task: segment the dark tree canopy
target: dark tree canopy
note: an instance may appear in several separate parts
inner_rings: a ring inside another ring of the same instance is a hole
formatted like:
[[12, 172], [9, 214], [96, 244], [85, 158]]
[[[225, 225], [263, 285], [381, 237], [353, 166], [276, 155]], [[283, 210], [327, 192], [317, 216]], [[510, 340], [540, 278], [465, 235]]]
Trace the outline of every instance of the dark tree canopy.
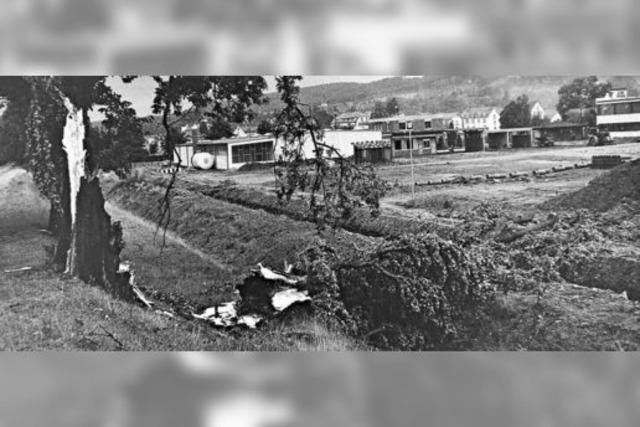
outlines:
[[0, 118], [0, 164], [10, 162], [23, 163], [26, 144], [26, 131], [24, 118], [28, 115], [31, 99], [31, 93], [29, 85], [25, 79], [18, 77], [0, 77], [0, 111], [4, 108], [4, 112]]
[[323, 108], [315, 107], [313, 109], [313, 117], [316, 121], [319, 129], [326, 129], [330, 128], [335, 116]]
[[262, 135], [266, 134], [274, 132], [273, 131], [273, 124], [271, 120], [267, 119], [262, 119], [264, 120], [261, 120], [257, 127], [257, 133]]
[[582, 112], [581, 117], [586, 117], [589, 121], [593, 121], [595, 116], [593, 114], [595, 99], [601, 97], [605, 96], [607, 92], [611, 90], [611, 83], [607, 81], [601, 81], [595, 76], [575, 78], [572, 82], [564, 85], [558, 90], [559, 100], [556, 108], [565, 121], [567, 118], [567, 111], [574, 109], [578, 109]]
[[372, 119], [389, 117], [388, 116], [388, 111], [384, 103], [380, 101], [376, 101], [374, 105], [373, 112], [372, 110], [371, 117]]
[[531, 122], [531, 109], [527, 95], [521, 95], [507, 104], [502, 111], [500, 115], [500, 123], [503, 128], [513, 128], [530, 126]]
[[389, 117], [396, 115], [400, 112], [400, 108], [397, 99], [394, 97], [387, 102], [386, 107], [386, 116]]
[[201, 122], [200, 132], [203, 137], [207, 139], [215, 139], [228, 138], [232, 136], [234, 129], [229, 121], [222, 117], [212, 117], [209, 121], [205, 121]]
[[170, 159], [173, 154], [175, 145], [180, 137], [177, 129], [173, 128], [169, 122], [170, 114], [182, 115], [185, 102], [191, 104], [192, 108], [203, 109], [206, 115], [216, 119], [240, 123], [253, 117], [252, 105], [266, 103], [263, 92], [267, 87], [266, 81], [260, 76], [152, 76], [156, 84], [154, 97], [152, 103], [152, 110], [154, 114], [162, 114], [162, 122], [166, 132], [164, 151]]

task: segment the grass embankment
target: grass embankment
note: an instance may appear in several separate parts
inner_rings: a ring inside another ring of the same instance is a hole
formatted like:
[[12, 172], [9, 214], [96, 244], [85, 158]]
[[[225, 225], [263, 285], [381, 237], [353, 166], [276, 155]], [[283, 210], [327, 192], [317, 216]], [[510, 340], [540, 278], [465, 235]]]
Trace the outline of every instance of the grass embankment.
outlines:
[[[167, 228], [202, 252], [214, 256], [218, 263], [227, 266], [226, 270], [213, 271], [208, 277], [217, 292], [227, 292], [260, 262], [269, 267], [282, 268], [285, 261], [292, 262], [318, 235], [316, 227], [308, 222], [295, 220], [288, 217], [227, 202], [177, 187], [171, 194], [171, 219]], [[109, 193], [109, 201], [136, 214], [153, 224], [158, 222], [158, 201], [164, 193], [164, 188], [156, 183], [130, 179], [114, 187]], [[363, 249], [374, 245], [380, 240], [340, 230], [330, 230], [322, 234], [327, 241], [340, 250], [350, 251], [357, 247]], [[193, 289], [181, 286], [179, 292], [189, 299], [198, 299], [203, 294], [201, 285]], [[173, 262], [180, 271], [175, 277], [197, 273], [188, 270], [180, 263]], [[176, 288], [175, 284], [162, 280], [157, 286], [171, 290]], [[135, 257], [134, 252], [125, 252]]]
[[[0, 169], [0, 311], [0, 350], [143, 350], [147, 351], [188, 350], [268, 350], [272, 351], [345, 350], [361, 348], [357, 343], [328, 330], [312, 318], [299, 318], [294, 325], [290, 322], [273, 323], [254, 331], [246, 330], [225, 331], [213, 329], [204, 322], [171, 317], [113, 298], [101, 289], [51, 271], [46, 264], [48, 257], [47, 247], [53, 244], [52, 238], [40, 230], [47, 225], [49, 204], [39, 196], [25, 170], [5, 167]], [[154, 228], [143, 224], [139, 218], [110, 207], [112, 215], [123, 221], [127, 246], [124, 256], [131, 256], [140, 282], [152, 286], [163, 280], [165, 285], [172, 284], [175, 289], [204, 289], [213, 302], [221, 294], [228, 297], [230, 290], [218, 292], [203, 286], [203, 279], [218, 277], [223, 268], [172, 235], [161, 255], [159, 243], [154, 241]], [[28, 271], [4, 272], [30, 266]]]
[[[295, 323], [275, 323], [255, 331], [246, 330], [226, 331], [213, 329], [203, 322], [169, 317], [114, 298], [99, 288], [51, 272], [37, 255], [26, 259], [22, 254], [43, 254], [43, 244], [51, 243], [46, 236], [34, 234], [30, 235], [1, 236], [2, 255], [13, 254], [0, 260], [0, 271], [26, 266], [34, 267], [31, 271], [0, 274], [0, 330], [4, 331], [0, 339], [0, 350], [90, 350], [199, 351], [264, 350], [271, 351], [346, 350], [359, 348], [354, 342], [329, 331], [312, 318], [300, 319]], [[184, 262], [186, 267], [198, 262], [170, 245], [165, 252]], [[140, 268], [140, 280], [146, 280], [146, 272], [154, 270], [153, 266], [140, 261], [135, 267]], [[180, 283], [189, 284], [193, 280], [186, 276]]]

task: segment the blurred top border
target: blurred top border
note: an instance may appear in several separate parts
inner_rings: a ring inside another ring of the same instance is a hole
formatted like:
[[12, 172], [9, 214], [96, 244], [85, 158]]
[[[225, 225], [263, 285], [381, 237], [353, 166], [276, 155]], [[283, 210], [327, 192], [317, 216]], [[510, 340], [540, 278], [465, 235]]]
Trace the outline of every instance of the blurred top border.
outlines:
[[640, 64], [639, 52], [635, 47], [640, 32], [634, 23], [640, 6], [631, 0], [513, 0], [428, 0], [330, 0], [322, 2], [309, 0], [111, 0], [5, 0], [0, 18], [0, 74], [361, 74], [373, 75], [426, 74], [574, 74], [579, 73], [636, 74]]

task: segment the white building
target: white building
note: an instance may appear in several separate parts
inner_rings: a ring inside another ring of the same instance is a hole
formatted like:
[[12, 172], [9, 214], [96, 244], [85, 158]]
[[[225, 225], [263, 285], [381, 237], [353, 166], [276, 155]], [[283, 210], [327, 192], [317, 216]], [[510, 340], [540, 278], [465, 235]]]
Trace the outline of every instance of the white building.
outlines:
[[368, 128], [367, 123], [370, 117], [370, 113], [352, 112], [347, 112], [336, 116], [332, 124], [332, 128], [340, 130], [363, 130]]
[[[320, 142], [334, 148], [342, 157], [350, 157], [354, 155], [354, 148], [353, 144], [357, 142], [372, 141], [378, 141], [382, 139], [382, 132], [379, 130], [373, 130], [365, 129], [363, 130], [325, 130], [321, 136]], [[315, 148], [311, 137], [307, 136], [303, 146], [303, 153], [306, 159], [315, 157]], [[329, 153], [330, 150], [326, 148], [321, 148], [323, 151], [323, 155], [334, 158], [339, 157], [335, 152]], [[277, 144], [276, 153], [276, 159], [282, 154], [281, 150], [283, 141], [279, 140]]]
[[462, 129], [478, 129], [495, 130], [500, 129], [500, 115], [497, 109], [493, 107], [477, 107], [473, 108], [466, 109], [461, 115], [462, 125]]
[[542, 105], [537, 100], [531, 108], [530, 113], [530, 117], [532, 120], [536, 118], [540, 120], [544, 120], [545, 118], [545, 110]]
[[613, 138], [630, 137], [640, 137], [640, 97], [629, 97], [626, 89], [613, 89], [604, 97], [595, 99], [596, 111], [596, 123], [598, 127], [607, 129]]
[[562, 117], [555, 109], [549, 108], [545, 109], [537, 100], [531, 108], [530, 113], [531, 120], [537, 119], [541, 121], [547, 119], [550, 123], [554, 123], [562, 121]]
[[[237, 169], [248, 163], [269, 163], [281, 158], [284, 141], [276, 138], [270, 134], [264, 135], [253, 135], [212, 140], [193, 138], [187, 143], [176, 146], [177, 151], [174, 155], [174, 164], [179, 164], [184, 167], [193, 167], [192, 160], [194, 154], [204, 152], [212, 154], [215, 160], [213, 168], [221, 170]], [[334, 158], [341, 156], [350, 157], [354, 155], [354, 143], [368, 141], [378, 141], [382, 139], [382, 132], [374, 130], [328, 130], [321, 133], [320, 142], [336, 149], [339, 155], [326, 148], [321, 147], [324, 156]], [[302, 147], [304, 158], [315, 158], [315, 147], [310, 136], [307, 136]]]
[[267, 135], [236, 137], [212, 140], [202, 139], [190, 142], [186, 144], [182, 144], [175, 146], [178, 153], [174, 153], [174, 163], [186, 167], [191, 167], [193, 155], [200, 152], [208, 152], [214, 156], [214, 169], [226, 170], [231, 169], [236, 169], [248, 163], [268, 163], [273, 161], [274, 157], [275, 138], [268, 133]]

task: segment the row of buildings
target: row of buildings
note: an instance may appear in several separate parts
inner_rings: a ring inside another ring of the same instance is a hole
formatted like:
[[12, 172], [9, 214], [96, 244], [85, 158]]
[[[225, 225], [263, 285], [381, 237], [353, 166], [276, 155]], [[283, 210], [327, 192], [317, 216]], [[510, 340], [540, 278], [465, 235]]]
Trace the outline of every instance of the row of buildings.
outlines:
[[[472, 124], [464, 128], [464, 119], [460, 120], [459, 116], [447, 113], [410, 115], [401, 115], [389, 118], [369, 120], [355, 126], [323, 130], [319, 136], [323, 145], [334, 149], [320, 148], [323, 155], [331, 157], [354, 157], [357, 161], [378, 162], [401, 158], [417, 157], [447, 152], [466, 151], [481, 151], [486, 147], [497, 148], [517, 146], [513, 141], [517, 138], [513, 129], [505, 130], [499, 128], [499, 118], [495, 110], [487, 109], [487, 114], [483, 115], [479, 112], [467, 118]], [[209, 153], [213, 158], [214, 168], [223, 170], [239, 168], [248, 163], [263, 163], [276, 161], [283, 156], [284, 142], [269, 134], [247, 134], [238, 128], [233, 137], [213, 140], [201, 138], [198, 126], [185, 126], [183, 129], [187, 142], [178, 146], [173, 161], [185, 167], [192, 167], [194, 154], [204, 152]], [[310, 136], [302, 145], [304, 158], [316, 157], [316, 149]], [[528, 131], [529, 143], [522, 146], [532, 145], [532, 133]], [[497, 144], [490, 143], [498, 140]]]
[[[459, 130], [474, 129], [496, 130], [501, 128], [500, 119], [500, 109], [493, 107], [475, 107], [468, 109], [461, 113], [445, 113], [431, 114], [427, 113], [409, 116], [398, 116], [387, 118], [370, 119], [370, 113], [362, 112], [348, 112], [338, 115], [331, 124], [333, 129], [348, 130], [355, 130], [370, 129], [372, 126], [379, 130], [386, 131], [392, 131], [389, 124], [396, 123], [402, 130], [404, 126], [411, 126], [415, 120], [425, 121], [424, 127], [442, 127], [442, 123], [446, 122], [446, 127]], [[556, 110], [543, 107], [540, 102], [535, 102], [530, 110], [531, 120], [537, 119], [540, 123], [545, 122], [554, 123], [562, 121], [562, 117]], [[420, 123], [419, 128], [423, 127]]]
[[[500, 115], [497, 108], [471, 108], [461, 114], [451, 113], [400, 115], [386, 118], [370, 119], [367, 114], [355, 112], [341, 114], [334, 119], [331, 129], [326, 129], [321, 132], [322, 143], [333, 148], [334, 153], [323, 149], [323, 155], [334, 157], [353, 157], [358, 161], [376, 162], [448, 152], [527, 147], [533, 146], [536, 137], [545, 132], [558, 139], [581, 139], [586, 137], [586, 128], [582, 123], [563, 123], [555, 111], [546, 110], [536, 101], [531, 110], [532, 117], [544, 118], [550, 123], [542, 127], [534, 127], [503, 129], [500, 123]], [[183, 127], [188, 142], [178, 146], [174, 161], [186, 167], [191, 167], [193, 155], [200, 152], [207, 152], [213, 156], [215, 169], [236, 169], [248, 163], [274, 162], [282, 157], [284, 144], [272, 135], [246, 134], [238, 129], [232, 138], [209, 140], [201, 138], [198, 131], [199, 126]], [[598, 127], [606, 127], [614, 138], [623, 136], [640, 137], [640, 97], [630, 97], [625, 89], [616, 89], [594, 102]], [[304, 157], [311, 158], [316, 155], [314, 144], [309, 140], [303, 144]]]

